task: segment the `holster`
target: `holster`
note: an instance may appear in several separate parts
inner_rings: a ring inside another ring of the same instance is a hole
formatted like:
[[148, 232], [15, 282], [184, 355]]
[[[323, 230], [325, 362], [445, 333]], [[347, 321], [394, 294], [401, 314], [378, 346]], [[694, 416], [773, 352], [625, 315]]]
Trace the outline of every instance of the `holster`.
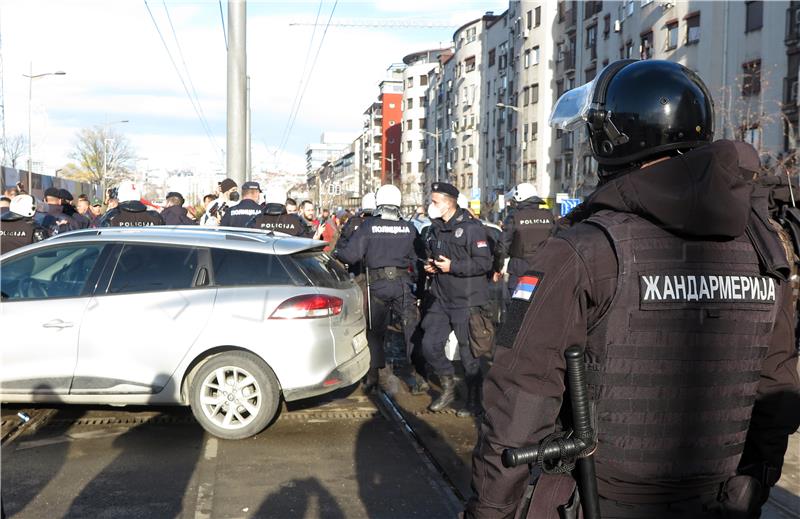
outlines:
[[721, 516], [727, 519], [754, 519], [759, 517], [762, 503], [762, 483], [757, 479], [748, 475], [738, 475], [730, 478], [726, 481], [723, 484], [718, 497], [718, 504], [720, 508]]
[[578, 491], [575, 480], [568, 474], [555, 475], [549, 474], [542, 474], [532, 488], [532, 493], [529, 500], [523, 499], [520, 507], [515, 514], [515, 519], [583, 519]]
[[473, 357], [478, 358], [485, 354], [492, 354], [495, 331], [495, 329], [490, 310], [486, 307], [472, 307], [470, 309], [469, 322], [469, 344]]
[[398, 279], [404, 275], [407, 275], [407, 272], [402, 269], [395, 267], [384, 267], [378, 268], [370, 269], [370, 282], [381, 280], [393, 280]]

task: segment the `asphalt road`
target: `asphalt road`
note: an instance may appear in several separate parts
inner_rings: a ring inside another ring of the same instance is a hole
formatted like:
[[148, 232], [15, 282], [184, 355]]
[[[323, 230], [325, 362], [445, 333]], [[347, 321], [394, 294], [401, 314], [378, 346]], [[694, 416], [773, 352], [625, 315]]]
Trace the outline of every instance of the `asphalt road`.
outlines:
[[[188, 410], [179, 408], [141, 408], [119, 409], [79, 407], [60, 408], [43, 427], [31, 434], [22, 434], [2, 451], [2, 490], [6, 513], [13, 518], [318, 518], [423, 518], [455, 517], [461, 506], [443, 479], [396, 423], [380, 412], [372, 401], [357, 392], [332, 398], [318, 406], [285, 411], [268, 430], [250, 440], [226, 441], [209, 436], [193, 421]], [[13, 414], [18, 408], [5, 407], [2, 415]]]

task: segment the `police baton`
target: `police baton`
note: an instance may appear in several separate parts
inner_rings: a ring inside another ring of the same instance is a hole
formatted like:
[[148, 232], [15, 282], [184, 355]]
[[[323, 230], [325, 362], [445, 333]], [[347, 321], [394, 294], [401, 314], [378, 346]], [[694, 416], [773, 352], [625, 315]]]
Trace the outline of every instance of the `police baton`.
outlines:
[[[566, 434], [552, 435], [537, 445], [504, 450], [502, 457], [503, 464], [508, 467], [515, 467], [523, 464], [538, 463], [544, 472], [567, 472], [577, 465], [577, 482], [584, 519], [600, 519], [600, 510], [594, 456], [596, 441], [592, 427], [591, 416], [586, 380], [583, 349], [577, 346], [571, 346], [565, 352], [567, 379], [572, 410], [573, 430]], [[559, 464], [556, 469], [546, 466], [546, 462]]]
[[365, 266], [366, 288], [367, 301], [368, 319], [368, 329], [372, 331], [372, 322], [371, 307], [370, 286], [369, 267]]

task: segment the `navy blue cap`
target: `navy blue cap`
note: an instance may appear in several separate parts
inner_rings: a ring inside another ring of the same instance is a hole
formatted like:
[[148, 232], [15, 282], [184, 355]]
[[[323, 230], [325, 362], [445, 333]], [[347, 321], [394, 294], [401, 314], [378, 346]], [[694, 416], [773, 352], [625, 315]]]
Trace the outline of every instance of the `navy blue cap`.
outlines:
[[60, 194], [59, 197], [67, 201], [72, 201], [73, 199], [73, 195], [66, 189], [63, 189], [63, 188], [59, 190]]
[[458, 189], [453, 185], [448, 183], [440, 182], [434, 182], [431, 189], [435, 193], [441, 193], [452, 197], [457, 199], [459, 194]]
[[256, 189], [260, 192], [261, 191], [259, 183], [254, 181], [247, 181], [249, 182], [245, 182], [242, 186], [242, 190]]
[[44, 195], [46, 197], [52, 197], [61, 198], [61, 190], [57, 188], [53, 187], [50, 187], [45, 190]]

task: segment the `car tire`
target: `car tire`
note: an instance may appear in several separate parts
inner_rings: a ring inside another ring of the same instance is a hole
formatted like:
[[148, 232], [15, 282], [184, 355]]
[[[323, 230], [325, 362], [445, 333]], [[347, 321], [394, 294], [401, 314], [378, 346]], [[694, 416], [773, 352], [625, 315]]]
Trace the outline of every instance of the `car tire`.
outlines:
[[223, 439], [242, 439], [250, 437], [262, 431], [276, 415], [280, 401], [280, 389], [277, 379], [271, 369], [260, 359], [251, 353], [236, 351], [219, 354], [198, 365], [191, 379], [189, 391], [189, 401], [193, 414], [202, 427], [213, 435]]

